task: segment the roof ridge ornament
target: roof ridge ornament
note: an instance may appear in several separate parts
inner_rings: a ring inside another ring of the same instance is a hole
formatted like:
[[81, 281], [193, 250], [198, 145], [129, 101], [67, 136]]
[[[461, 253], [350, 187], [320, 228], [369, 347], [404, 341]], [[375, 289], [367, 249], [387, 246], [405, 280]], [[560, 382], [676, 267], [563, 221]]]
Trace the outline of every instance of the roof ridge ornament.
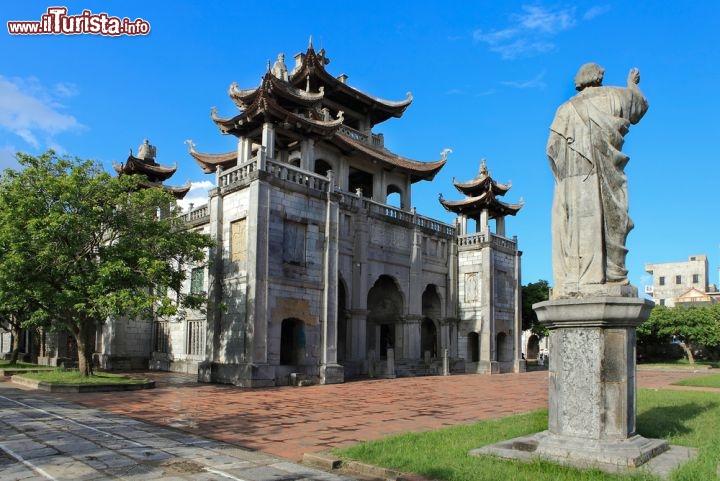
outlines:
[[490, 176], [489, 169], [488, 171], [486, 160], [484, 157], [481, 161], [479, 172], [480, 175], [485, 175]]
[[451, 148], [445, 148], [440, 152], [441, 158], [441, 160], [446, 161], [447, 161], [447, 155], [453, 152]]

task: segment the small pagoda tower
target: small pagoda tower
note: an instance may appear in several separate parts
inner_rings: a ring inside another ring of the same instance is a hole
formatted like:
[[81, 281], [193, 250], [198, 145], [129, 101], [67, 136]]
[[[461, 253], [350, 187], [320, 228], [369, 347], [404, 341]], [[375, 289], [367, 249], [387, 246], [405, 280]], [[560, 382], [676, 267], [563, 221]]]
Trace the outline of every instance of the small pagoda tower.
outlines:
[[131, 149], [126, 162], [119, 164], [113, 163], [114, 170], [120, 175], [141, 175], [146, 178], [139, 183], [145, 188], [154, 187], [158, 187], [170, 193], [178, 200], [182, 200], [190, 189], [191, 185], [188, 181], [185, 186], [175, 187], [165, 185], [162, 183], [172, 177], [177, 169], [176, 164], [171, 167], [167, 167], [159, 164], [155, 161], [157, 150], [155, 146], [151, 145], [147, 138], [138, 149], [138, 153], [136, 157]]
[[[453, 181], [454, 187], [466, 197], [462, 200], [449, 201], [440, 196], [440, 202], [445, 209], [456, 214], [458, 254], [459, 345], [459, 354], [465, 357], [466, 372], [489, 373], [517, 372], [524, 370], [520, 347], [521, 331], [520, 251], [517, 250], [517, 238], [507, 239], [505, 231], [505, 215], [516, 215], [523, 205], [522, 198], [518, 204], [506, 204], [498, 199], [509, 191], [511, 184], [503, 184], [493, 180], [483, 158], [477, 177], [465, 182]], [[478, 225], [475, 233], [468, 232], [468, 219], [474, 219]], [[491, 232], [490, 220], [495, 220], [495, 232]]]

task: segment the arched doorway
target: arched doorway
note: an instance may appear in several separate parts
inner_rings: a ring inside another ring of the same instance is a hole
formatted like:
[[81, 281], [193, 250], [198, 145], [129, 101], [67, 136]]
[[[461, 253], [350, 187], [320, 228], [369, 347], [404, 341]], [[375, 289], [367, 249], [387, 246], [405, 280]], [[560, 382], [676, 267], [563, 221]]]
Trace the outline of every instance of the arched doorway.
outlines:
[[421, 353], [424, 357], [425, 352], [429, 351], [432, 358], [436, 358], [438, 353], [437, 350], [437, 329], [432, 319], [428, 318], [424, 318], [421, 327]]
[[467, 359], [471, 362], [479, 362], [479, 336], [477, 332], [472, 332], [468, 334], [468, 338]]
[[392, 184], [387, 186], [385, 203], [398, 208], [402, 208], [402, 190], [398, 187]]
[[437, 287], [435, 284], [429, 284], [423, 293], [422, 298], [422, 314], [424, 318], [421, 327], [421, 355], [424, 356], [425, 351], [430, 351], [432, 357], [437, 357], [440, 348], [438, 340], [437, 327], [437, 323], [441, 317], [441, 302]]
[[282, 321], [281, 328], [280, 365], [299, 365], [303, 364], [305, 357], [306, 343], [304, 327], [303, 321], [295, 318], [287, 318]]
[[319, 158], [315, 160], [314, 167], [314, 173], [324, 176], [327, 176], [328, 171], [332, 170], [331, 164], [326, 161]]
[[532, 334], [528, 339], [526, 349], [526, 359], [537, 359], [539, 354], [539, 338], [536, 334]]
[[367, 330], [368, 340], [368, 348], [376, 350], [380, 357], [387, 357], [387, 348], [394, 348], [396, 344], [395, 333], [395, 326], [401, 318], [404, 303], [401, 291], [393, 278], [386, 275], [381, 275], [368, 293], [367, 305], [368, 313], [368, 326]]

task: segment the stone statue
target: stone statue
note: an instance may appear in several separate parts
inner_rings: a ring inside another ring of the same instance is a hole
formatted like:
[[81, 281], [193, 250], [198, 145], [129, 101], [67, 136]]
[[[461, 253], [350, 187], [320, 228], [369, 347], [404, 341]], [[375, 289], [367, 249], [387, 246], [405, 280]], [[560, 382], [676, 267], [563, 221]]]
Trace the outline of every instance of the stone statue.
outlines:
[[144, 160], [153, 160], [156, 156], [156, 147], [149, 144], [149, 140], [145, 138], [143, 143], [138, 149], [137, 158]]
[[289, 79], [288, 72], [284, 59], [285, 57], [283, 53], [278, 54], [278, 58], [273, 65], [272, 70], [272, 74], [279, 79], [286, 81]]
[[555, 179], [555, 189], [552, 213], [554, 298], [615, 295], [634, 296], [633, 288], [629, 286], [625, 265], [627, 236], [633, 225], [628, 213], [627, 183], [624, 168], [630, 158], [620, 151], [630, 125], [638, 123], [648, 109], [648, 103], [638, 86], [640, 75], [638, 69], [631, 69], [627, 81], [627, 87], [602, 87], [604, 71], [598, 64], [589, 63], [582, 66], [574, 79], [579, 93], [559, 107], [550, 128], [547, 152]]

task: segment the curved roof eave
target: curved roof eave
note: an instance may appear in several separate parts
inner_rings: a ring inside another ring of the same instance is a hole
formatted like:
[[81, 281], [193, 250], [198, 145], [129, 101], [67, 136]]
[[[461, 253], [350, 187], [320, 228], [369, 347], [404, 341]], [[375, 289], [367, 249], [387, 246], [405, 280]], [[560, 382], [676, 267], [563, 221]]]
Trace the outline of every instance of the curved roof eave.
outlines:
[[[333, 142], [343, 144], [347, 148], [360, 151], [369, 156], [393, 168], [402, 169], [411, 175], [411, 180], [413, 183], [421, 180], [432, 180], [437, 173], [446, 163], [448, 159], [443, 159], [431, 162], [421, 162], [405, 158], [393, 153], [386, 149], [376, 149], [364, 143], [351, 138], [341, 133], [336, 133], [332, 139]], [[343, 145], [339, 146], [343, 149]]]

